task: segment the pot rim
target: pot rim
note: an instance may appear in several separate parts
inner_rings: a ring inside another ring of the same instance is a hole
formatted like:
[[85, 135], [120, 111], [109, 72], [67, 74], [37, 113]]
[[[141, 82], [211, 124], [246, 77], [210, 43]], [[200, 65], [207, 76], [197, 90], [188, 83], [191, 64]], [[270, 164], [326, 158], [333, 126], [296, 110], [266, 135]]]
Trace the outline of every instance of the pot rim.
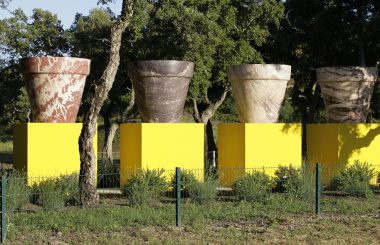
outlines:
[[[228, 75], [231, 81], [236, 79], [243, 80], [270, 80], [277, 81], [275, 80], [282, 81], [287, 80], [288, 82], [291, 78], [291, 65], [281, 64], [236, 64], [228, 66]], [[256, 68], [251, 70], [248, 68]]]
[[128, 67], [128, 73], [133, 76], [137, 74], [140, 77], [182, 77], [191, 78], [193, 77], [195, 64], [191, 61], [175, 60], [138, 60], [134, 61], [130, 61], [127, 63]]
[[318, 83], [335, 82], [371, 82], [376, 83], [378, 76], [378, 67], [362, 66], [330, 66], [328, 67], [321, 67], [316, 69], [317, 81]]
[[[73, 57], [59, 56], [34, 56], [30, 57], [20, 58], [20, 64], [21, 70], [23, 74], [70, 74], [85, 75], [89, 75], [90, 73], [91, 60], [86, 58]], [[40, 70], [37, 66], [33, 66], [33, 62], [37, 60], [50, 60], [48, 59], [55, 61], [55, 62], [64, 60], [80, 62], [79, 66], [73, 67], [78, 69], [74, 69], [71, 67], [64, 67], [60, 70], [56, 70], [52, 69], [52, 71], [41, 69]]]

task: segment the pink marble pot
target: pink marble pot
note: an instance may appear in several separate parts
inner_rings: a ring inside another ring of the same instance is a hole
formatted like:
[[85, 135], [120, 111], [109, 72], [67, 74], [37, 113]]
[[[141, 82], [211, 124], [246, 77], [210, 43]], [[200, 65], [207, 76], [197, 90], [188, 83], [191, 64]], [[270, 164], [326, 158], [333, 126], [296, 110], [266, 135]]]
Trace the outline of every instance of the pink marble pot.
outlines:
[[53, 122], [62, 123], [75, 123], [80, 104], [85, 84], [86, 78], [90, 71], [90, 60], [86, 59], [66, 57], [33, 57], [20, 60], [21, 68], [26, 85], [26, 87], [32, 109], [32, 122], [44, 122], [49, 123]]

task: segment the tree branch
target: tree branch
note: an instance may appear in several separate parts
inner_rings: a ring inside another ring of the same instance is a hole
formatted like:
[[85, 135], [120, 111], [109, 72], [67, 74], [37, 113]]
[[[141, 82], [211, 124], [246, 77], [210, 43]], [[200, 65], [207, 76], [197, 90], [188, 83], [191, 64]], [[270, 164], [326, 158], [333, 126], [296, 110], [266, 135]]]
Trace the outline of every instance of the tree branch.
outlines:
[[96, 203], [98, 200], [98, 196], [96, 192], [96, 159], [93, 147], [93, 139], [95, 135], [98, 116], [102, 106], [108, 95], [116, 76], [120, 62], [120, 52], [122, 36], [123, 33], [129, 24], [133, 14], [134, 0], [123, 0], [122, 10], [121, 14], [111, 29], [111, 43], [108, 63], [102, 75], [99, 80], [95, 81], [96, 86], [95, 86], [91, 100], [90, 107], [85, 116], [83, 122], [83, 126], [79, 140], [79, 146], [81, 165], [79, 183], [81, 194], [80, 200], [82, 205], [90, 205]]

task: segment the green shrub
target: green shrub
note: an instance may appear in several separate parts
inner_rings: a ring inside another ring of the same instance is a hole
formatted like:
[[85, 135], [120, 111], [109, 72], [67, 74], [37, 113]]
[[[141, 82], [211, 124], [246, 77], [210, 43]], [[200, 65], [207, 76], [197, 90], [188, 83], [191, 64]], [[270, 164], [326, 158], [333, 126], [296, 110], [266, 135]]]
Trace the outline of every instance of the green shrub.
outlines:
[[361, 163], [357, 161], [353, 165], [347, 166], [339, 172], [337, 176], [333, 177], [330, 188], [334, 190], [342, 191], [347, 193], [350, 195], [360, 197], [365, 197], [367, 198], [373, 195], [373, 193], [370, 187], [370, 180], [375, 177], [374, 169], [367, 163]]
[[155, 199], [159, 198], [168, 188], [168, 185], [163, 175], [165, 170], [160, 170], [143, 170], [139, 171], [129, 179], [127, 180], [127, 184], [124, 186], [123, 191], [125, 195], [129, 199], [130, 204], [135, 205], [144, 205], [152, 203]]
[[296, 168], [291, 165], [287, 166], [280, 166], [275, 172], [275, 179], [274, 177], [275, 185], [275, 191], [280, 192], [286, 193], [288, 197], [303, 198], [309, 199], [313, 197], [315, 192], [315, 176], [309, 171], [308, 164], [304, 163], [303, 164], [302, 168]]
[[232, 187], [234, 195], [235, 195], [241, 200], [262, 201], [266, 199], [270, 193], [272, 188], [272, 184], [271, 180], [269, 176], [262, 172], [254, 171], [256, 172], [249, 173], [243, 178], [238, 180], [233, 183]]
[[[189, 186], [190, 186], [194, 183], [198, 182], [198, 181], [192, 171], [182, 170], [181, 173], [181, 179], [180, 177], [181, 183], [181, 188], [183, 197], [188, 197], [189, 195]], [[174, 191], [175, 190], [176, 180], [176, 176], [175, 173], [172, 177], [171, 182], [171, 188], [172, 186]]]
[[6, 204], [7, 206], [7, 210], [12, 211], [19, 209], [24, 205], [28, 203], [29, 201], [31, 191], [29, 187], [27, 185], [26, 175], [15, 171], [15, 172], [11, 173], [7, 178], [6, 195], [7, 200]]
[[194, 178], [195, 181], [190, 182], [187, 188], [188, 188], [188, 193], [191, 200], [199, 204], [204, 204], [211, 201], [216, 199], [217, 195], [218, 180], [213, 176], [211, 175], [207, 175], [204, 180], [204, 182], [200, 182], [198, 181]]
[[54, 179], [48, 179], [41, 182], [33, 186], [33, 201], [34, 203], [42, 206], [45, 210], [52, 209], [59, 209], [67, 205], [74, 205], [79, 204], [80, 198], [80, 192], [78, 184], [79, 180], [78, 175], [73, 174], [71, 175], [64, 175], [58, 178]]

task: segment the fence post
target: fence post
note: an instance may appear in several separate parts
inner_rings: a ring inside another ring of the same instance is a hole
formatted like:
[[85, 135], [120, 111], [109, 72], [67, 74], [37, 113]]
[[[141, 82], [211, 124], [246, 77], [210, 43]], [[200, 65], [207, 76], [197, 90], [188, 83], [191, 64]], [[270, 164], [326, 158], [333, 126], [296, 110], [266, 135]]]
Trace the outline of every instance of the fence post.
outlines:
[[320, 215], [321, 196], [321, 164], [317, 163], [316, 166], [316, 196], [315, 209], [316, 215]]
[[5, 244], [7, 230], [6, 217], [6, 187], [7, 183], [6, 178], [4, 175], [1, 178], [1, 203], [1, 224], [0, 222], [1, 228], [1, 244]]
[[181, 169], [178, 167], [176, 167], [176, 182], [175, 186], [176, 196], [176, 226], [179, 227], [181, 226], [181, 212], [182, 214], [181, 205]]

